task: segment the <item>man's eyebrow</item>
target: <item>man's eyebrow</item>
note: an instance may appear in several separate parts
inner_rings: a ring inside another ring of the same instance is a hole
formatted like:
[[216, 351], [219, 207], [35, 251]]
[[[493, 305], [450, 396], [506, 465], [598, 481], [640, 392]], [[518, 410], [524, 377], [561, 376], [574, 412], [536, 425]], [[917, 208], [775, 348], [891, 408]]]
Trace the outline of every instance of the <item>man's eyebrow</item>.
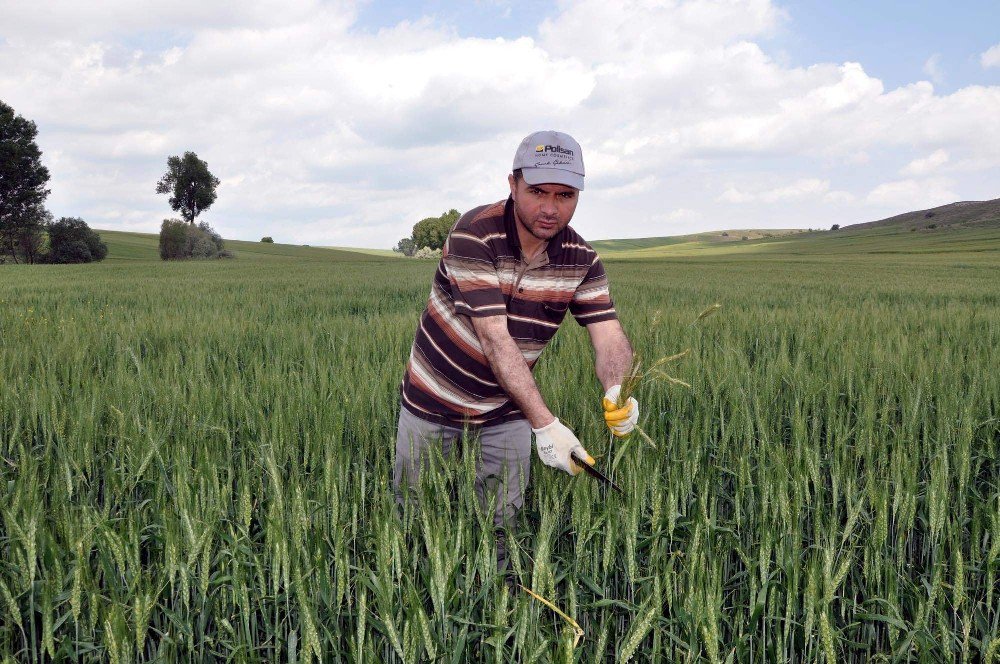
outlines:
[[551, 190], [546, 188], [545, 189], [546, 185], [529, 185], [530, 188], [546, 193], [569, 194], [576, 193], [577, 190], [573, 189], [563, 190]]

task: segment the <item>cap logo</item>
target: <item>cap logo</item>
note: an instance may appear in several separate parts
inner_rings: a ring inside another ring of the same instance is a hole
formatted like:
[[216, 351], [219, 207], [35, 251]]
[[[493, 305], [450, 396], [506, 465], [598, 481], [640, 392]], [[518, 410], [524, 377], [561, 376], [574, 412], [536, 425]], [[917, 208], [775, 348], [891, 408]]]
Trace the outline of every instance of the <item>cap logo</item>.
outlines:
[[571, 156], [575, 155], [573, 150], [566, 149], [560, 146], [544, 145], [540, 145], [535, 148], [535, 152], [552, 152]]

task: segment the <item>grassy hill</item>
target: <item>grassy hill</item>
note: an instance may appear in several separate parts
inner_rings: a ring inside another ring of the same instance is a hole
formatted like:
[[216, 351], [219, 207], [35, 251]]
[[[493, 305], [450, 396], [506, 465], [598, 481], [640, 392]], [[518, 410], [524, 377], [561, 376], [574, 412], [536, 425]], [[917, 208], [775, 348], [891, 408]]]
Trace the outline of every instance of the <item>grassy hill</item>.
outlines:
[[328, 246], [324, 246], [325, 249], [334, 249], [352, 253], [357, 253], [388, 258], [404, 258], [402, 254], [389, 249], [360, 248], [352, 247]]
[[922, 232], [939, 228], [1000, 228], [1000, 198], [987, 201], [967, 201], [957, 202], [934, 208], [905, 213], [880, 220], [846, 226], [845, 230], [858, 230], [878, 228], [911, 229]]
[[634, 249], [610, 240], [593, 244], [605, 258], [631, 259], [676, 257], [745, 256], [809, 255], [818, 258], [863, 254], [928, 254], [985, 253], [1000, 258], [1000, 228], [986, 227], [964, 227], [940, 228], [922, 232], [878, 227], [854, 230], [850, 228], [837, 231], [807, 232], [780, 237], [724, 243], [695, 239], [691, 239]]
[[747, 231], [735, 230], [670, 237], [595, 241], [593, 245], [604, 257], [631, 259], [694, 256], [732, 256], [760, 254], [768, 257], [809, 255], [817, 258], [864, 254], [957, 254], [984, 255], [993, 260], [1000, 256], [1000, 199], [990, 201], [954, 203], [936, 208], [911, 212], [881, 220], [846, 226], [836, 231], [765, 230]]
[[[355, 251], [344, 249], [246, 241], [226, 240], [226, 248], [234, 253], [239, 260], [266, 261], [296, 260], [333, 262], [346, 260], [355, 261], [377, 261], [385, 259], [387, 255], [379, 250], [359, 250]], [[109, 247], [107, 261], [159, 260], [158, 245], [158, 235], [151, 233], [138, 233], [103, 230], [97, 230], [102, 239]]]
[[724, 244], [749, 240], [756, 240], [802, 233], [807, 231], [800, 229], [731, 229], [719, 231], [713, 231], [686, 235], [659, 237], [601, 240], [595, 241], [590, 244], [600, 253], [619, 251], [640, 251], [696, 243], [707, 245], [718, 244]]

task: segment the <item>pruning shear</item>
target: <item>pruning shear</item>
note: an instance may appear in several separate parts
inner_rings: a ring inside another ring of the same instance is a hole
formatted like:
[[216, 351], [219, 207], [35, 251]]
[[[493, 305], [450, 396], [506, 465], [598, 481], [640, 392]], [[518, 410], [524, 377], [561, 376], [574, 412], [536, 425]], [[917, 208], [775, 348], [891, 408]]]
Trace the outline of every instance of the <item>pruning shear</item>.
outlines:
[[624, 495], [624, 491], [613, 481], [596, 468], [579, 457], [575, 452], [571, 452], [570, 456], [573, 461], [590, 475], [599, 480], [604, 484], [618, 492], [619, 494]]

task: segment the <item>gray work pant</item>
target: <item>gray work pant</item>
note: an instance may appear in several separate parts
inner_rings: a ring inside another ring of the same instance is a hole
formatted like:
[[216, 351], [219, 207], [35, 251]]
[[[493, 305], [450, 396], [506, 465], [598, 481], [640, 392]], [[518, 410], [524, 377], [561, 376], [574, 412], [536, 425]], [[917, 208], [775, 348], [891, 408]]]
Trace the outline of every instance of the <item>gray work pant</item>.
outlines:
[[[527, 488], [530, 476], [531, 428], [527, 420], [516, 420], [493, 425], [467, 429], [467, 437], [480, 440], [481, 460], [477, 465], [475, 491], [481, 504], [486, 505], [488, 496], [496, 496], [494, 524], [497, 528], [498, 568], [506, 569], [506, 547], [501, 528], [523, 505], [522, 485]], [[450, 458], [455, 443], [463, 434], [463, 429], [429, 422], [417, 417], [401, 406], [396, 441], [393, 484], [396, 501], [402, 504], [404, 479], [407, 486], [415, 486], [419, 482], [420, 474], [427, 464], [427, 456], [436, 446], [445, 460]]]

